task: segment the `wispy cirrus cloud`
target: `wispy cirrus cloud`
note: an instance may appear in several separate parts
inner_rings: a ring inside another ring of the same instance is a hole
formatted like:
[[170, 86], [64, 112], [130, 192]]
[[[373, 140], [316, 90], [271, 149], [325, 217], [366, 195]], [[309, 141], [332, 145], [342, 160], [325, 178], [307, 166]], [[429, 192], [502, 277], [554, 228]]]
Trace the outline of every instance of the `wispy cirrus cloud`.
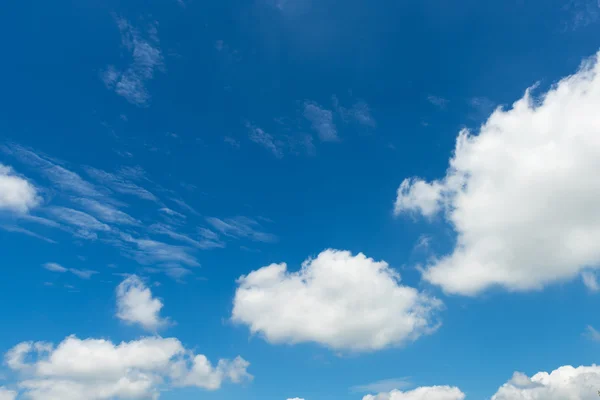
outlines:
[[429, 103], [441, 109], [446, 109], [447, 106], [449, 102], [450, 101], [442, 97], [434, 95], [428, 95], [427, 99]]
[[212, 239], [203, 238], [199, 240], [194, 239], [188, 235], [177, 232], [174, 228], [165, 224], [155, 223], [149, 227], [149, 232], [156, 234], [166, 235], [172, 239], [189, 245], [201, 249], [220, 248], [226, 246], [217, 238], [210, 238]]
[[275, 157], [279, 158], [283, 158], [283, 144], [275, 139], [272, 135], [266, 132], [261, 128], [249, 123], [246, 123], [246, 126], [249, 131], [249, 139], [253, 142], [258, 144], [270, 151]]
[[17, 144], [9, 144], [1, 147], [4, 152], [13, 156], [22, 163], [34, 168], [43, 175], [57, 188], [63, 191], [86, 197], [98, 197], [102, 196], [95, 186], [82, 178], [76, 173], [58, 164], [56, 161]]
[[333, 112], [324, 108], [315, 102], [311, 101], [305, 101], [303, 112], [304, 117], [310, 122], [312, 127], [317, 133], [321, 141], [329, 142], [338, 141], [339, 139], [337, 132], [337, 129], [333, 121]]
[[129, 22], [122, 18], [117, 18], [117, 24], [121, 33], [121, 38], [122, 46], [129, 51], [131, 59], [130, 65], [122, 71], [113, 65], [109, 65], [105, 70], [102, 76], [105, 85], [119, 95], [125, 98], [129, 102], [137, 106], [147, 106], [151, 97], [146, 87], [146, 83], [154, 77], [155, 70], [159, 68], [163, 65], [163, 57], [159, 45], [156, 24], [151, 25], [146, 35], [142, 35], [140, 31], [132, 26]]
[[80, 269], [72, 268], [67, 268], [57, 263], [53, 262], [47, 262], [41, 266], [49, 271], [57, 273], [65, 273], [69, 272], [81, 279], [89, 280], [94, 275], [99, 273], [97, 271]]
[[87, 229], [93, 231], [109, 231], [111, 230], [110, 226], [101, 222], [92, 216], [84, 212], [66, 207], [54, 206], [48, 208], [47, 211], [56, 218], [75, 227]]
[[349, 108], [342, 106], [338, 97], [334, 95], [332, 98], [334, 109], [344, 122], [347, 123], [351, 121], [354, 121], [359, 124], [370, 128], [374, 128], [378, 125], [372, 115], [370, 107], [365, 100], [354, 99], [354, 104]]
[[121, 174], [115, 174], [91, 167], [85, 167], [84, 169], [89, 176], [101, 184], [106, 186], [116, 192], [129, 195], [135, 196], [146, 200], [158, 202], [158, 198], [148, 190], [131, 181]]
[[583, 28], [600, 20], [600, 0], [567, 0], [563, 6], [563, 11], [565, 11], [569, 17], [565, 23], [565, 29], [572, 30]]
[[126, 213], [119, 210], [114, 206], [106, 203], [102, 203], [92, 199], [81, 198], [73, 199], [75, 203], [80, 205], [89, 212], [95, 215], [99, 219], [107, 223], [112, 223], [124, 225], [131, 225], [135, 226], [141, 224], [141, 222], [135, 219]]
[[38, 239], [42, 240], [48, 243], [55, 244], [59, 242], [34, 232], [28, 229], [19, 226], [13, 225], [7, 225], [1, 224], [0, 229], [1, 229], [7, 232], [15, 233], [19, 233]]
[[206, 220], [214, 229], [222, 234], [222, 235], [237, 239], [244, 238], [260, 242], [274, 242], [278, 239], [276, 235], [264, 232], [259, 222], [252, 218], [241, 216], [223, 219], [212, 217], [208, 217]]
[[165, 266], [182, 265], [190, 267], [197, 267], [201, 265], [193, 254], [192, 256], [193, 249], [189, 247], [173, 245], [150, 239], [135, 238], [129, 234], [121, 233], [120, 235], [121, 241], [114, 243], [122, 249], [123, 253], [134, 259], [139, 263], [143, 265], [161, 265]]

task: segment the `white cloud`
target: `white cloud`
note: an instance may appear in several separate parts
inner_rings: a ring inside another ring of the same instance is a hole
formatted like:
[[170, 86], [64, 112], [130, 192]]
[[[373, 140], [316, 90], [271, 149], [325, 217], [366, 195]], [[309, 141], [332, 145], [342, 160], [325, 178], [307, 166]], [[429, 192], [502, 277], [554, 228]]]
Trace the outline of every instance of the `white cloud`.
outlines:
[[131, 103], [138, 106], [146, 106], [151, 98], [145, 85], [147, 81], [152, 79], [154, 75], [155, 70], [163, 65], [163, 57], [160, 49], [158, 46], [158, 38], [156, 34], [156, 26], [152, 24], [148, 35], [148, 39], [143, 38], [139, 31], [131, 26], [125, 19], [118, 19], [117, 22], [121, 33], [123, 46], [129, 51], [132, 59], [131, 63], [125, 70], [120, 71], [113, 66], [108, 66], [104, 73], [102, 78], [106, 86], [111, 89]]
[[596, 178], [600, 166], [600, 69], [595, 56], [577, 73], [558, 82], [541, 99], [533, 99], [530, 90], [508, 110], [496, 109], [476, 136], [465, 130], [461, 131], [445, 178], [428, 183], [419, 179], [405, 180], [399, 189], [395, 212], [417, 211], [429, 217], [441, 209], [457, 234], [457, 243], [452, 253], [436, 260], [424, 269], [424, 279], [443, 288], [448, 293], [474, 295], [496, 284], [510, 290], [534, 290], [554, 282], [573, 278], [588, 267], [597, 267], [600, 263], [600, 203], [600, 181]]
[[63, 273], [68, 271], [68, 269], [64, 267], [59, 264], [52, 262], [48, 262], [43, 265], [44, 268], [50, 271], [54, 272]]
[[333, 121], [333, 113], [329, 110], [323, 108], [314, 102], [305, 101], [304, 106], [304, 116], [311, 124], [313, 129], [318, 133], [319, 137], [322, 141], [337, 141], [338, 139], [336, 126]]
[[139, 277], [132, 275], [120, 283], [116, 290], [117, 304], [117, 317], [126, 322], [132, 324], [136, 323], [141, 325], [145, 329], [151, 331], [155, 331], [168, 323], [168, 320], [161, 318], [160, 314], [163, 304], [161, 300], [153, 297], [151, 290], [147, 287]]
[[17, 395], [17, 392], [12, 390], [10, 390], [4, 387], [0, 386], [0, 400], [15, 400]]
[[580, 400], [590, 400], [598, 398], [598, 391], [600, 387], [600, 367], [593, 365], [591, 366], [582, 366], [575, 368], [571, 366], [562, 366], [550, 373], [544, 372], [539, 372], [531, 377], [519, 372], [515, 372], [512, 378], [508, 382], [501, 386], [490, 400], [563, 400], [567, 399]]
[[196, 387], [208, 390], [217, 390], [226, 381], [237, 383], [252, 378], [247, 372], [248, 362], [239, 357], [231, 361], [221, 359], [215, 367], [202, 355], [195, 355], [184, 347], [179, 340], [172, 338], [151, 337], [117, 344], [101, 339], [80, 339], [71, 335], [55, 347], [47, 343], [23, 342], [8, 351], [5, 357], [7, 365], [25, 378], [17, 384], [26, 397], [35, 400], [79, 400], [146, 399], [150, 398], [157, 399], [161, 389], [171, 387]]
[[400, 276], [383, 261], [377, 262], [361, 253], [354, 257], [349, 251], [325, 250], [314, 259], [305, 260], [299, 272], [288, 272], [286, 263], [266, 266], [239, 278], [233, 306], [232, 321], [249, 325], [251, 332], [261, 334], [271, 343], [284, 343], [316, 342], [337, 350], [366, 351], [376, 350], [413, 340], [436, 329], [438, 325], [433, 320], [434, 313], [442, 306], [441, 302], [410, 287], [400, 285]]
[[21, 213], [25, 213], [39, 204], [41, 200], [37, 193], [35, 186], [25, 179], [15, 174], [11, 168], [0, 163], [0, 210], [6, 210]]
[[381, 393], [377, 395], [368, 395], [363, 397], [363, 400], [461, 400], [465, 399], [465, 395], [458, 387], [442, 386], [432, 386], [430, 387], [421, 387], [408, 391], [393, 390], [388, 393]]

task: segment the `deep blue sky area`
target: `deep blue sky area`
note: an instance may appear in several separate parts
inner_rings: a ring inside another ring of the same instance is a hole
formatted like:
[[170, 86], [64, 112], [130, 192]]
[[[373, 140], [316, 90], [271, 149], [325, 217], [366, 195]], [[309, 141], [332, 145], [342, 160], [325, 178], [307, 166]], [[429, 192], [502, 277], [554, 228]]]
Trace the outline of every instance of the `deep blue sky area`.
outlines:
[[[463, 202], [452, 196], [447, 211], [429, 216], [420, 205], [398, 212], [397, 191], [404, 179], [443, 180], [460, 130], [467, 127], [475, 136], [496, 107], [507, 111], [532, 85], [535, 103], [600, 49], [600, 4], [595, 0], [392, 1], [270, 0], [50, 1], [26, 0], [1, 3], [0, 127], [0, 352], [6, 356], [0, 370], [0, 398], [47, 400], [149, 398], [160, 391], [160, 399], [335, 400], [463, 400], [452, 395], [416, 397], [414, 390], [442, 385], [459, 388], [468, 400], [567, 399], [559, 387], [529, 398], [497, 391], [517, 370], [528, 376], [567, 365], [590, 366], [599, 360], [599, 301], [591, 274], [585, 286], [579, 274], [600, 264], [593, 254], [557, 265], [518, 262], [520, 251], [553, 251], [536, 239], [504, 251], [517, 280], [503, 276], [475, 293], [449, 289], [459, 269], [437, 282], [422, 271], [457, 249], [471, 249], [467, 230], [474, 225], [455, 223], [475, 197], [475, 183], [505, 182], [488, 168], [467, 184]], [[205, 355], [212, 363], [218, 388], [186, 381], [143, 363], [82, 376], [66, 372], [58, 354], [71, 334], [81, 341], [101, 339], [131, 344], [145, 337], [176, 338], [188, 351]], [[384, 298], [388, 285], [443, 302], [425, 327], [394, 330], [423, 310], [406, 311], [394, 296]], [[124, 319], [118, 289], [127, 285], [163, 305], [159, 315], [170, 322], [159, 325], [156, 309]], [[289, 274], [242, 299], [245, 275], [275, 263], [286, 263]], [[600, 121], [577, 125], [581, 117], [564, 113], [547, 123], [559, 144], [570, 127], [587, 138], [600, 136]], [[513, 138], [534, 136], [539, 125], [522, 123], [518, 117], [495, 125], [508, 154]], [[147, 373], [152, 387], [127, 398], [107, 375]], [[28, 341], [53, 343], [50, 353], [31, 351], [26, 369], [10, 362], [13, 346]], [[231, 378], [216, 362], [240, 356], [249, 363], [246, 379]], [[350, 252], [343, 270], [336, 270], [325, 249]], [[359, 252], [390, 267], [376, 273], [374, 264], [354, 258]], [[390, 339], [379, 346], [370, 341], [389, 328]], [[515, 165], [535, 152], [526, 150], [513, 152]], [[381, 312], [388, 316], [370, 332], [367, 326]], [[108, 392], [96, 393], [87, 379], [105, 384]], [[583, 220], [594, 221], [600, 210], [592, 205]], [[537, 277], [525, 289], [517, 283], [527, 281], [525, 269]], [[554, 109], [548, 116], [566, 110], [583, 96]], [[562, 233], [567, 237], [571, 213], [565, 212]], [[73, 386], [54, 393], [58, 380]], [[587, 388], [569, 399], [587, 400]], [[344, 281], [356, 278], [355, 286], [341, 290]], [[344, 322], [331, 315], [346, 310]], [[490, 206], [483, 216], [502, 212]], [[396, 389], [387, 397], [367, 397]], [[547, 229], [531, 222], [534, 233]], [[483, 163], [473, 149], [472, 163]], [[44, 381], [47, 389], [32, 388]]]

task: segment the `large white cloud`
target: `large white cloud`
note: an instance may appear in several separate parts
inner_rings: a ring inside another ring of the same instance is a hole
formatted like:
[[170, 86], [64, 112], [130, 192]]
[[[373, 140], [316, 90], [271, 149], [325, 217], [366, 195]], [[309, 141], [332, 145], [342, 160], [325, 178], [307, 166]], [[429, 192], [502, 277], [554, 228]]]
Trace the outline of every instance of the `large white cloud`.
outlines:
[[116, 290], [117, 308], [117, 317], [123, 321], [130, 324], [140, 324], [145, 330], [155, 331], [169, 322], [160, 316], [160, 312], [163, 307], [163, 303], [160, 299], [153, 297], [152, 292], [139, 277], [133, 275], [128, 277], [118, 285]]
[[509, 290], [532, 290], [557, 281], [573, 278], [588, 267], [597, 267], [600, 263], [600, 178], [600, 66], [597, 55], [585, 64], [577, 73], [561, 80], [540, 98], [534, 99], [529, 91], [508, 110], [496, 109], [476, 136], [465, 130], [461, 131], [446, 175], [443, 179], [426, 182], [418, 178], [405, 180], [399, 188], [395, 208], [396, 213], [417, 212], [429, 217], [441, 210], [458, 235], [453, 253], [436, 260], [425, 268], [424, 279], [443, 288], [448, 293], [474, 295], [492, 286], [501, 286]]
[[382, 393], [375, 395], [367, 395], [363, 397], [363, 400], [461, 400], [465, 399], [465, 395], [458, 387], [444, 386], [431, 386], [429, 387], [421, 387], [408, 391], [393, 390], [388, 393]]
[[210, 390], [218, 389], [226, 380], [237, 383], [252, 378], [246, 371], [249, 363], [239, 357], [231, 361], [221, 359], [215, 367], [202, 355], [195, 355], [184, 347], [179, 340], [172, 338], [151, 337], [117, 344], [101, 339], [80, 339], [71, 335], [55, 347], [50, 344], [41, 342], [23, 342], [8, 351], [5, 357], [7, 365], [25, 377], [18, 385], [25, 395], [32, 400], [82, 400], [137, 399], [158, 398], [160, 389], [164, 387], [175, 387], [192, 386]]
[[35, 186], [25, 179], [15, 174], [11, 167], [0, 164], [0, 210], [4, 209], [10, 211], [21, 213], [25, 213], [39, 204], [40, 198], [37, 193]]
[[378, 262], [361, 254], [354, 256], [349, 251], [325, 250], [314, 259], [305, 260], [299, 272], [288, 272], [286, 263], [266, 266], [239, 278], [234, 301], [232, 320], [239, 323], [247, 324], [253, 333], [260, 333], [270, 342], [283, 343], [316, 342], [337, 350], [367, 351], [380, 349], [415, 339], [436, 329], [437, 325], [434, 319], [435, 311], [442, 306], [441, 302], [414, 289], [400, 284], [400, 276], [383, 261]]
[[492, 400], [590, 400], [598, 398], [598, 390], [600, 390], [600, 367], [595, 365], [590, 366], [582, 366], [575, 368], [571, 366], [563, 366], [549, 373], [545, 372], [540, 372], [534, 375], [530, 378], [524, 374], [517, 372], [513, 375], [512, 379], [500, 387], [494, 396], [492, 396]]

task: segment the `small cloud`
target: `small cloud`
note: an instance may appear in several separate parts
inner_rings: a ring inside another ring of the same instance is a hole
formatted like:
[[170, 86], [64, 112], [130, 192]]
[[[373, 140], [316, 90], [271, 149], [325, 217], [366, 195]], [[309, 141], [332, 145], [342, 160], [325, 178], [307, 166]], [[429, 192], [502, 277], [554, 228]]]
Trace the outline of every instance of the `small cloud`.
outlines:
[[82, 270], [71, 268], [70, 267], [69, 271], [78, 277], [82, 279], [89, 280], [94, 275], [99, 273], [97, 271], [89, 270]]
[[419, 249], [423, 250], [427, 250], [430, 246], [432, 239], [432, 237], [428, 235], [421, 235], [417, 241], [417, 242], [414, 248], [415, 250]]
[[334, 142], [339, 140], [337, 133], [337, 129], [333, 121], [333, 113], [329, 110], [323, 108], [315, 102], [307, 101], [304, 104], [303, 116], [309, 121], [321, 140], [322, 141]]
[[592, 326], [588, 325], [583, 335], [589, 339], [595, 341], [600, 341], [600, 332], [599, 332], [594, 328]]
[[570, 30], [575, 30], [580, 28], [584, 28], [587, 26], [597, 22], [600, 20], [600, 0], [569, 0], [563, 7], [563, 11], [567, 13], [569, 17], [565, 24], [565, 29]]
[[18, 213], [26, 213], [31, 209], [37, 206], [42, 201], [37, 192], [36, 187], [24, 178], [16, 174], [11, 167], [6, 166], [0, 163], [0, 210], [6, 210]]
[[224, 138], [224, 142], [229, 144], [230, 145], [234, 148], [239, 149], [240, 147], [240, 142], [235, 139], [231, 137], [227, 136], [225, 137]]
[[283, 153], [281, 144], [275, 140], [273, 136], [266, 132], [264, 130], [249, 123], [246, 123], [246, 127], [248, 128], [249, 132], [249, 136], [250, 140], [262, 146], [271, 152], [275, 157], [279, 158], [283, 158]]
[[43, 267], [51, 272], [64, 273], [68, 271], [68, 269], [64, 267], [57, 263], [51, 262], [50, 262], [43, 264]]
[[445, 98], [433, 95], [428, 95], [427, 99], [430, 103], [440, 108], [440, 109], [444, 109], [448, 106], [449, 100], [445, 99]]
[[598, 282], [597, 276], [595, 271], [584, 271], [581, 275], [582, 280], [587, 289], [593, 292], [597, 292], [600, 290], [600, 286]]
[[160, 212], [172, 217], [177, 217], [182, 219], [186, 219], [186, 216], [178, 212], [166, 207], [164, 207], [159, 209]]
[[161, 317], [160, 312], [163, 307], [162, 301], [154, 297], [151, 291], [137, 275], [131, 275], [118, 285], [116, 290], [117, 302], [117, 318], [129, 324], [140, 324], [145, 330], [154, 331], [168, 324], [168, 320]]

